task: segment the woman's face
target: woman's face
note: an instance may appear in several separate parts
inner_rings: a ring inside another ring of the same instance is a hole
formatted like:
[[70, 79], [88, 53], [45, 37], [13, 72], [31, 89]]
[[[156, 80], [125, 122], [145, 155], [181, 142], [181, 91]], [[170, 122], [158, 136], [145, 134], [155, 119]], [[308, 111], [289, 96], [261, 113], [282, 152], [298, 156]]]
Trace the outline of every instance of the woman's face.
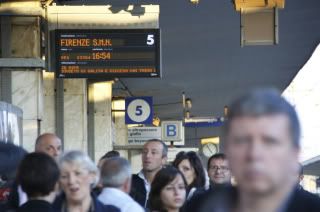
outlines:
[[183, 160], [179, 163], [178, 168], [183, 174], [186, 180], [188, 185], [189, 185], [195, 180], [196, 176], [195, 170], [194, 169], [191, 165], [188, 159], [185, 159]]
[[89, 171], [85, 169], [79, 164], [75, 163], [70, 163], [66, 162], [62, 164], [61, 170], [60, 183], [62, 188], [66, 195], [67, 201], [70, 201], [75, 203], [80, 202], [81, 202], [87, 198], [91, 198], [90, 195], [90, 190], [91, 190], [90, 186], [94, 181], [94, 174], [90, 173]]
[[173, 181], [172, 181], [168, 184], [161, 190], [160, 197], [163, 204], [164, 208], [168, 210], [172, 210], [181, 208], [185, 201], [186, 197], [186, 190], [184, 182], [182, 176], [179, 174], [178, 174]]

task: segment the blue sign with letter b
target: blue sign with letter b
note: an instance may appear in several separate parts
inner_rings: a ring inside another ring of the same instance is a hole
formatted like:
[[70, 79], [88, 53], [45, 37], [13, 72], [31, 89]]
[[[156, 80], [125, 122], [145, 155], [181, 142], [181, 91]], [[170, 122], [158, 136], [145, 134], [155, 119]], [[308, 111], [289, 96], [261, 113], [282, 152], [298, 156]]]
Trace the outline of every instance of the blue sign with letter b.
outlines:
[[176, 125], [167, 125], [167, 130], [166, 128], [167, 135], [165, 136], [169, 137], [172, 136], [176, 136], [177, 134], [177, 130]]

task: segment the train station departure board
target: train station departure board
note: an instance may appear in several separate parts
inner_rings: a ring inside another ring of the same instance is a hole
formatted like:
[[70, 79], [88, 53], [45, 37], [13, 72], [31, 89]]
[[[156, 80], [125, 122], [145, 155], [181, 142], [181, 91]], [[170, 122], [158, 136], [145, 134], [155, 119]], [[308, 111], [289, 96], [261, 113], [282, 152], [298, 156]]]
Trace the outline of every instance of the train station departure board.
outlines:
[[93, 78], [132, 77], [161, 77], [160, 66], [160, 33], [159, 29], [149, 29], [95, 30], [55, 30], [55, 53], [56, 59], [55, 64], [57, 78]]

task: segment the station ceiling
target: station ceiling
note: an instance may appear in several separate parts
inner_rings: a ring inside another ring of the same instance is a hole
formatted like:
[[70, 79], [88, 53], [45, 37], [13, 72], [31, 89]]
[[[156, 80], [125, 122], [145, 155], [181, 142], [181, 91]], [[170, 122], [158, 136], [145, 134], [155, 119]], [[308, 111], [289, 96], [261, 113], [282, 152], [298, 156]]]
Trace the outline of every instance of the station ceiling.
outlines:
[[[84, 0], [80, 1], [66, 0], [59, 3], [72, 5], [79, 4], [123, 5], [130, 4], [160, 4], [160, 20], [162, 51], [162, 78], [156, 79], [147, 78], [143, 79], [122, 79], [114, 85], [114, 95], [118, 95], [153, 96], [155, 113], [161, 120], [174, 119], [182, 119], [182, 92], [185, 92], [187, 98], [192, 98], [191, 116], [222, 116], [224, 106], [229, 104], [233, 98], [249, 90], [259, 87], [275, 87], [282, 91], [288, 86], [299, 70], [311, 55], [320, 40], [320, 0], [303, 1], [299, 0], [286, 0], [284, 9], [279, 11], [279, 44], [272, 46], [254, 46], [240, 47], [240, 15], [235, 10], [231, 0], [200, 0], [199, 5], [192, 5], [189, 0], [112, 0]], [[125, 85], [128, 90], [123, 90]]]
[[320, 156], [316, 156], [318, 157], [315, 157], [303, 162], [303, 173], [306, 175], [320, 176]]

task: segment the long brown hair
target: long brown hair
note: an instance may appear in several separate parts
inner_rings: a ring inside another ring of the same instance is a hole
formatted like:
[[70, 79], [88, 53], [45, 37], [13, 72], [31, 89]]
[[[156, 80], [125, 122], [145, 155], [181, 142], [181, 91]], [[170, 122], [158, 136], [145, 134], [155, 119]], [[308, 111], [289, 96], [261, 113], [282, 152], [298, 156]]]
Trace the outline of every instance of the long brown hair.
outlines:
[[196, 176], [196, 177], [193, 182], [189, 185], [188, 186], [188, 190], [189, 190], [194, 187], [199, 188], [199, 187], [202, 188], [205, 186], [205, 173], [200, 159], [196, 153], [197, 152], [192, 151], [186, 152], [182, 151], [177, 154], [175, 159], [173, 162], [173, 166], [177, 168], [178, 168], [179, 164], [184, 160], [188, 160], [190, 163], [190, 164], [194, 169]]
[[179, 175], [181, 176], [186, 187], [187, 187], [187, 183], [182, 173], [176, 168], [172, 166], [166, 166], [158, 172], [155, 176], [154, 180], [152, 181], [150, 194], [149, 195], [149, 202], [150, 210], [153, 211], [166, 212], [167, 210], [163, 207], [164, 205], [160, 197], [161, 192], [163, 188], [171, 182]]

